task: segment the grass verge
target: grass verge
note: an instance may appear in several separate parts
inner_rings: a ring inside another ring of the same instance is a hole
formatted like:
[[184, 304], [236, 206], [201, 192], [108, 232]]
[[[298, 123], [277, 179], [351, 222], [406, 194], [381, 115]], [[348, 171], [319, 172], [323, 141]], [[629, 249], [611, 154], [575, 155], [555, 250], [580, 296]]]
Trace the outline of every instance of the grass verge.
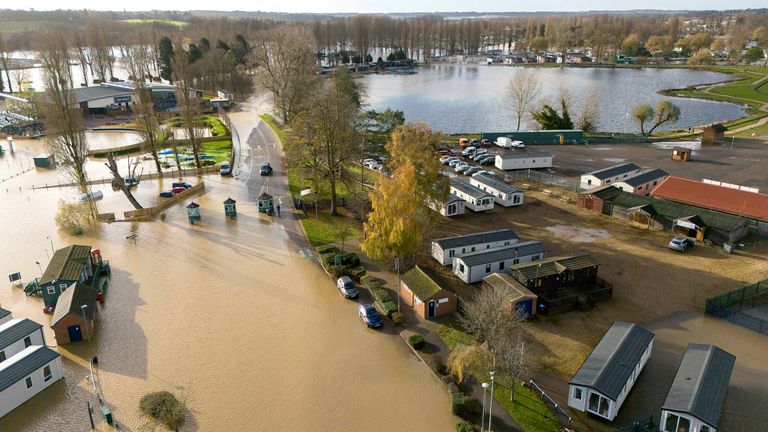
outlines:
[[472, 343], [473, 341], [472, 337], [468, 334], [458, 322], [454, 321], [438, 325], [438, 335], [446, 344], [450, 350], [452, 350], [461, 344], [468, 345]]
[[525, 387], [517, 380], [514, 385], [515, 393], [515, 401], [510, 400], [511, 391], [510, 387], [500, 383], [496, 383], [494, 391], [494, 397], [504, 408], [523, 428], [527, 432], [554, 432], [560, 430], [561, 426], [547, 406], [529, 389]]

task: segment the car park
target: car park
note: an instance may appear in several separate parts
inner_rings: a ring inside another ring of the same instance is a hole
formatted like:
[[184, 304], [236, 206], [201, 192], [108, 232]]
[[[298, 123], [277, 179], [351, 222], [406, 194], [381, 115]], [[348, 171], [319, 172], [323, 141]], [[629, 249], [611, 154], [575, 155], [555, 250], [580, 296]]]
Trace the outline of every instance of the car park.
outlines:
[[475, 153], [477, 149], [476, 147], [470, 146], [468, 147], [466, 147], [461, 153], [462, 156], [469, 156]]
[[360, 317], [365, 324], [370, 328], [379, 328], [383, 326], [383, 319], [373, 305], [369, 304], [361, 304], [358, 309]]
[[175, 196], [175, 193], [172, 191], [162, 191], [164, 192], [160, 192], [159, 196], [163, 198], [171, 198]]
[[341, 276], [337, 281], [337, 287], [344, 297], [348, 299], [352, 299], [357, 298], [359, 294], [357, 288], [355, 284], [350, 277], [346, 276]]
[[490, 140], [486, 139], [482, 139], [480, 143], [481, 146], [484, 147], [491, 147], [492, 144]]
[[463, 173], [468, 170], [472, 168], [470, 165], [465, 165], [461, 166], [457, 166], [459, 167], [455, 168], [455, 172], [459, 173]]
[[691, 238], [685, 237], [676, 237], [671, 240], [668, 245], [669, 249], [681, 252], [685, 252], [688, 249], [694, 247], [694, 242]]

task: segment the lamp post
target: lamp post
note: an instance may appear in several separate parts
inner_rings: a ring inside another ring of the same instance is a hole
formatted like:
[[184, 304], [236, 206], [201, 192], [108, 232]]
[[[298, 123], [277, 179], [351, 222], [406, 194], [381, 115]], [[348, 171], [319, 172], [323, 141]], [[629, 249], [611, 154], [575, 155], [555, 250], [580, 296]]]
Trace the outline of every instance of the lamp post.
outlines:
[[40, 273], [42, 279], [43, 273], [40, 262], [39, 261], [35, 261], [35, 262], [38, 266]]
[[[86, 329], [86, 333], [88, 336], [88, 341], [90, 344], [90, 336], [87, 318], [86, 319], [85, 309], [89, 306], [85, 305], [81, 305], [81, 309]], [[75, 287], [71, 288], [74, 289], [74, 288]]]
[[49, 239], [51, 247], [51, 253], [53, 254], [55, 253], [53, 241], [51, 236], [49, 235], [45, 237], [48, 239]]
[[481, 385], [483, 389], [483, 400], [482, 404], [481, 425], [481, 429], [480, 431], [482, 432], [484, 428], [485, 412], [486, 392], [489, 386], [488, 383], [484, 382]]
[[395, 257], [395, 265], [398, 279], [397, 294], [397, 308], [398, 314], [400, 311], [400, 289], [401, 285], [400, 272], [400, 266], [399, 257]]
[[494, 379], [495, 371], [491, 371], [490, 373], [491, 383], [490, 398], [489, 405], [489, 414], [488, 431], [491, 432], [492, 414], [493, 399], [494, 389]]

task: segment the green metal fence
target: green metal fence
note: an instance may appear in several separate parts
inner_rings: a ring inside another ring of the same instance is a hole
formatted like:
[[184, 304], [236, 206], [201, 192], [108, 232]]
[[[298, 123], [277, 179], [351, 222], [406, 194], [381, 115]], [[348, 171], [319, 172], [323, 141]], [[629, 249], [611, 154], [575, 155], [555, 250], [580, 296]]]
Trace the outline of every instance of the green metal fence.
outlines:
[[707, 299], [706, 306], [706, 313], [719, 318], [750, 329], [757, 332], [768, 335], [768, 320], [758, 318], [743, 311], [759, 307], [765, 307], [768, 302], [768, 279], [719, 296]]

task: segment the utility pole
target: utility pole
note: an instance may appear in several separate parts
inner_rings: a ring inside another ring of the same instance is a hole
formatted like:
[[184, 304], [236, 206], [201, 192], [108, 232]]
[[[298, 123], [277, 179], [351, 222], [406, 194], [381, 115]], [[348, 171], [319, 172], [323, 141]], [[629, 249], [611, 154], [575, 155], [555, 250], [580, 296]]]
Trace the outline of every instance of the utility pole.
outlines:
[[395, 257], [395, 265], [398, 279], [397, 294], [397, 308], [398, 314], [400, 311], [400, 289], [401, 285], [400, 270], [400, 266], [399, 257]]
[[489, 413], [488, 432], [492, 431], [491, 427], [492, 419], [492, 412], [494, 388], [494, 379], [495, 371], [492, 370], [490, 373], [491, 383], [490, 399], [489, 408]]

